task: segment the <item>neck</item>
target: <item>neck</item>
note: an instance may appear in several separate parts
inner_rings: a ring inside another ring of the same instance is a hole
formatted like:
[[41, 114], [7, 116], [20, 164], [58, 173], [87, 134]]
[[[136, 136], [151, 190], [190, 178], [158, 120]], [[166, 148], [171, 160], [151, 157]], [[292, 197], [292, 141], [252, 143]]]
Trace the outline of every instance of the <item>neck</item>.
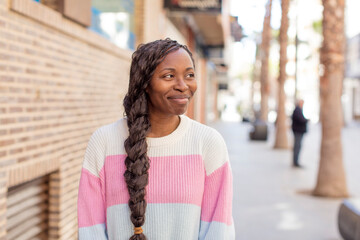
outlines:
[[161, 117], [154, 115], [150, 114], [149, 117], [151, 125], [151, 127], [150, 131], [147, 136], [148, 137], [157, 138], [166, 136], [172, 133], [178, 126], [180, 122], [180, 117], [176, 115], [174, 115], [167, 117]]

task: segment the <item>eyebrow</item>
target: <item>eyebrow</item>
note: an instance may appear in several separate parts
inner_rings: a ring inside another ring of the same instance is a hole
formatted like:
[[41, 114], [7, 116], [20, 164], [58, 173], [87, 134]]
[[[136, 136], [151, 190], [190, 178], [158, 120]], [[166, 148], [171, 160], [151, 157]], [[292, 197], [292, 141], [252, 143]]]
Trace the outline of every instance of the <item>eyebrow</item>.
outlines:
[[[162, 72], [166, 70], [175, 71], [175, 68], [165, 68], [160, 71], [161, 72]], [[194, 68], [193, 67], [189, 67], [185, 69], [187, 70], [186, 71], [190, 70], [194, 70]]]

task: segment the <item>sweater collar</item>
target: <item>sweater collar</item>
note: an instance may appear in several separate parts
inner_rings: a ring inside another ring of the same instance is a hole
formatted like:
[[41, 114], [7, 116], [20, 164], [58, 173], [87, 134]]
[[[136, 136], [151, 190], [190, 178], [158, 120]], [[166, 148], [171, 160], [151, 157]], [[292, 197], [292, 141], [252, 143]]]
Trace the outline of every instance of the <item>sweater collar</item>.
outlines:
[[180, 115], [180, 122], [176, 129], [171, 133], [170, 134], [163, 137], [155, 138], [153, 138], [147, 137], [146, 140], [149, 147], [154, 147], [166, 145], [171, 144], [179, 140], [187, 131], [189, 124], [190, 120], [187, 116], [183, 115]]

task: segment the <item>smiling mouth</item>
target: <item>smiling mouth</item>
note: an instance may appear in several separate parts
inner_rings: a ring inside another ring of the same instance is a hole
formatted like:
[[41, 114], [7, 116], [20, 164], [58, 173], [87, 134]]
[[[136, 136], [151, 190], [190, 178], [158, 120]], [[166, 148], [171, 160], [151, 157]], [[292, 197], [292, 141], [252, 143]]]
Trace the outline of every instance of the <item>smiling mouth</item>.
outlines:
[[184, 96], [173, 96], [168, 98], [169, 100], [178, 104], [185, 104], [189, 102], [190, 98], [190, 96], [186, 96], [188, 95]]

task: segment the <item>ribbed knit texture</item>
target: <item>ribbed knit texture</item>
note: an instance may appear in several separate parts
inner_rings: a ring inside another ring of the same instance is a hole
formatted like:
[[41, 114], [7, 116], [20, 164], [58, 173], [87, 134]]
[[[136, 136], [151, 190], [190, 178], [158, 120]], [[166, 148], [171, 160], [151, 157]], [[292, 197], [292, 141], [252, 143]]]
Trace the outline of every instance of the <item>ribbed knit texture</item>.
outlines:
[[[226, 145], [220, 134], [215, 130], [192, 120], [185, 116], [181, 116], [180, 124], [174, 132], [167, 136], [159, 138], [147, 138], [148, 148], [148, 155], [150, 159], [149, 181], [146, 198], [148, 204], [145, 217], [144, 233], [149, 240], [223, 240], [235, 240], [234, 226], [232, 220], [232, 178]], [[130, 218], [130, 210], [127, 204], [129, 196], [124, 178], [126, 153], [124, 147], [124, 142], [128, 135], [126, 119], [121, 119], [116, 122], [102, 127], [95, 131], [91, 137], [85, 154], [79, 189], [78, 208], [79, 240], [90, 239], [98, 240], [105, 239], [128, 240], [133, 233], [133, 228]]]

